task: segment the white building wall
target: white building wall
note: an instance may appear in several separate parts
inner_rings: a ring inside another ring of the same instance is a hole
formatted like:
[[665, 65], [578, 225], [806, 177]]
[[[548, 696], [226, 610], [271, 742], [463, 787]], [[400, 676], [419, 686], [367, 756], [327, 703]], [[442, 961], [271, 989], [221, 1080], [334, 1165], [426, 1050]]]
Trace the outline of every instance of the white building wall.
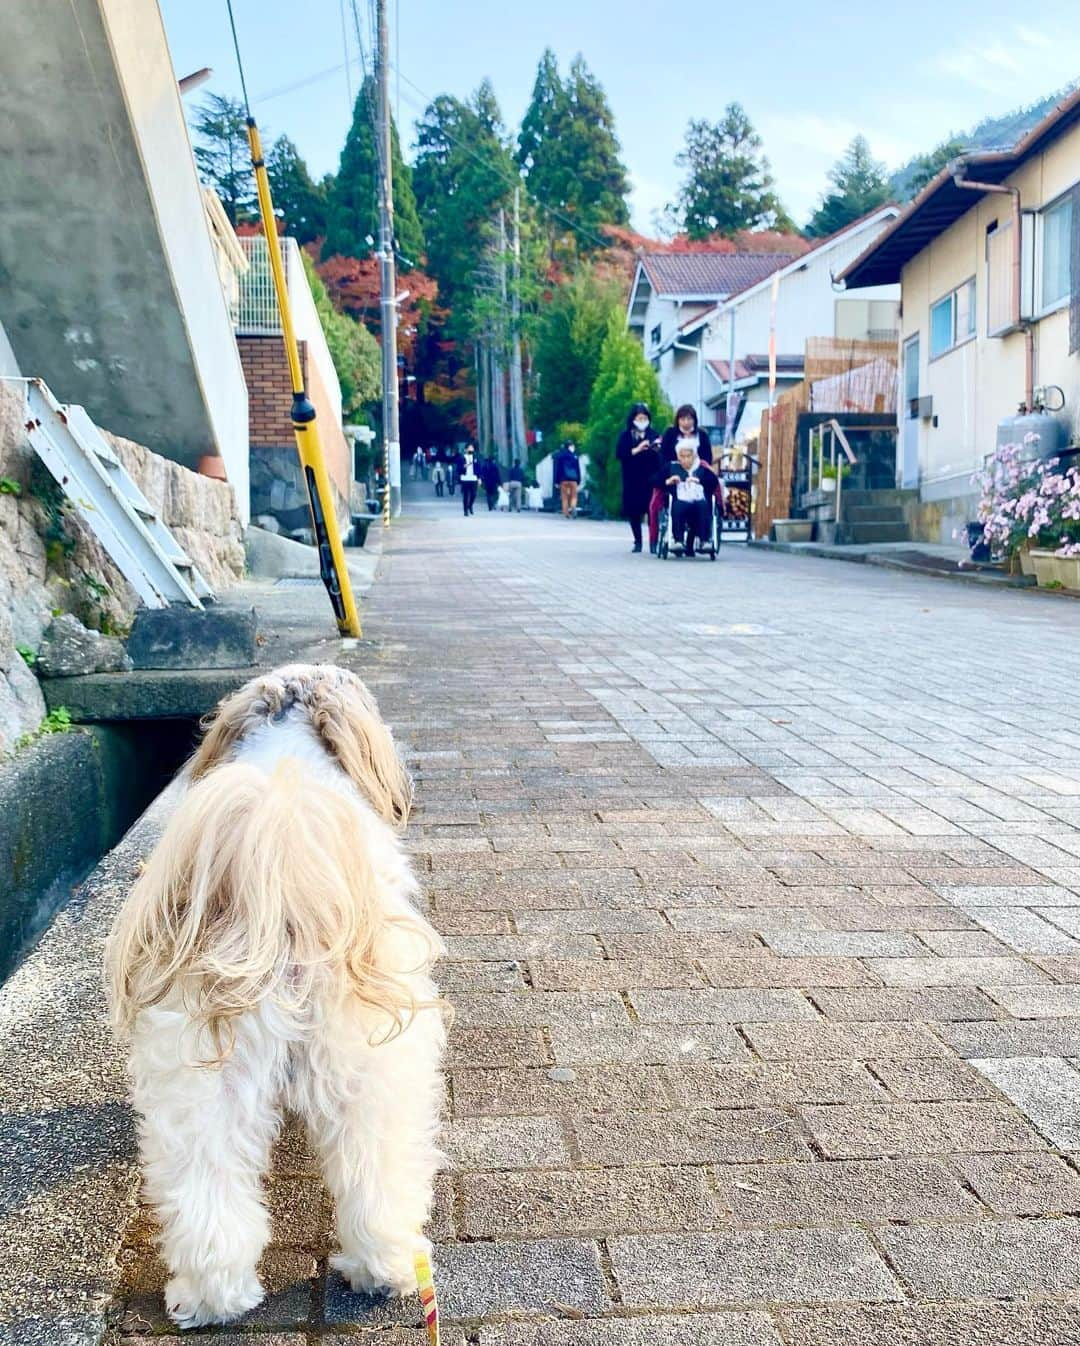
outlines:
[[248, 511], [248, 410], [247, 391], [228, 308], [221, 284], [175, 75], [158, 6], [145, 0], [99, 0], [121, 83], [148, 180], [175, 292], [183, 313], [216, 444], [244, 522]]

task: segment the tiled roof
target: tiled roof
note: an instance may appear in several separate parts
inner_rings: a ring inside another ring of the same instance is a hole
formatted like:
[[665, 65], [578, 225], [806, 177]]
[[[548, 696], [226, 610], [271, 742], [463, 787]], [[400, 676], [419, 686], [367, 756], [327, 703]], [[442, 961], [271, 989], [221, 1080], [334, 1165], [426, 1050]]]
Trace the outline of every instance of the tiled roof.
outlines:
[[693, 295], [724, 296], [757, 282], [794, 259], [794, 254], [772, 253], [690, 253], [666, 252], [662, 253], [642, 253], [641, 260], [651, 285], [656, 293], [670, 296]]
[[[740, 380], [757, 376], [767, 376], [769, 364], [768, 354], [751, 354], [735, 360], [735, 379]], [[778, 373], [801, 373], [804, 368], [804, 356], [799, 354], [777, 354], [776, 361]], [[720, 359], [708, 360], [709, 365], [722, 382], [727, 382], [729, 378], [729, 361]]]

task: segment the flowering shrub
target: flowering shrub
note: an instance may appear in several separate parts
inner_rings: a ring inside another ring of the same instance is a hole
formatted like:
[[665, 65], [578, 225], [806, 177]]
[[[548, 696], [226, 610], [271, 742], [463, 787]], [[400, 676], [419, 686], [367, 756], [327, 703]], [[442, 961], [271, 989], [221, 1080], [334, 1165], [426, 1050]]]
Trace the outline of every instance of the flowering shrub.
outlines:
[[1058, 459], [1039, 460], [1031, 458], [1032, 447], [1039, 437], [1030, 433], [1021, 444], [1008, 444], [997, 449], [985, 470], [975, 475], [972, 481], [981, 491], [977, 519], [983, 526], [982, 539], [997, 556], [1011, 556], [1025, 547], [1052, 549], [1062, 556], [1080, 555], [1080, 468], [1072, 467], [1060, 472]]

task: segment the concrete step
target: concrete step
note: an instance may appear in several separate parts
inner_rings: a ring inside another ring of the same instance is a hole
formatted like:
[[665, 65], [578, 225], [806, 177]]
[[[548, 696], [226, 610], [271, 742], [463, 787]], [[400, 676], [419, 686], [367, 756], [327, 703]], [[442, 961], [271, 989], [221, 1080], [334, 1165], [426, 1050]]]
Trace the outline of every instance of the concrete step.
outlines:
[[910, 535], [907, 524], [902, 522], [869, 522], [865, 523], [849, 522], [843, 527], [848, 542], [861, 545], [888, 542], [900, 542], [909, 540]]
[[904, 523], [903, 511], [899, 506], [881, 505], [863, 505], [859, 504], [851, 505], [849, 501], [845, 500], [844, 516], [848, 522], [853, 523], [893, 522]]
[[907, 502], [916, 499], [918, 495], [917, 491], [892, 488], [871, 490], [849, 489], [845, 487], [843, 491], [843, 500], [846, 505], [888, 506], [901, 507]]

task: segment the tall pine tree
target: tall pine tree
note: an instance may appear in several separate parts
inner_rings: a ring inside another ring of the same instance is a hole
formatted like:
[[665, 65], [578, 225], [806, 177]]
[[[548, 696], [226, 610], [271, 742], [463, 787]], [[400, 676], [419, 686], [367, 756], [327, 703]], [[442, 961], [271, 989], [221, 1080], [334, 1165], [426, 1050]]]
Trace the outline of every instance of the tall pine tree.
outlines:
[[808, 223], [807, 232], [811, 237], [826, 237], [882, 205], [889, 199], [890, 192], [884, 165], [873, 159], [868, 142], [862, 135], [857, 135], [851, 142], [844, 155], [827, 174], [834, 189], [825, 195]]
[[[375, 80], [369, 76], [363, 83], [355, 101], [353, 116], [328, 204], [327, 236], [322, 250], [325, 258], [337, 255], [363, 258], [371, 254], [378, 242], [378, 165], [373, 118], [376, 96]], [[411, 171], [402, 158], [396, 126], [391, 126], [391, 158], [393, 181], [395, 245], [400, 257], [411, 267], [418, 267], [424, 250], [424, 238], [418, 216]]]
[[611, 313], [622, 308], [620, 287], [614, 279], [599, 277], [592, 267], [583, 266], [567, 281], [559, 286], [538, 311], [532, 348], [532, 365], [535, 387], [531, 410], [536, 424], [550, 437], [560, 425], [586, 422], [588, 414], [590, 395], [597, 373], [601, 351]]
[[553, 242], [558, 234], [575, 233], [577, 247], [589, 249], [603, 245], [599, 230], [603, 224], [626, 226], [630, 221], [626, 198], [629, 186], [614, 128], [614, 118], [603, 90], [580, 55], [572, 63], [565, 81], [561, 78], [554, 53], [548, 48], [539, 63], [531, 101], [521, 124], [516, 157], [533, 198], [550, 211], [548, 228]]
[[314, 182], [294, 143], [282, 135], [273, 144], [266, 160], [268, 177], [276, 215], [283, 221], [285, 232], [293, 236], [303, 245], [326, 232], [327, 202], [325, 185]]
[[669, 218], [677, 230], [684, 231], [693, 239], [703, 239], [717, 234], [730, 239], [743, 230], [792, 228], [791, 222], [775, 194], [768, 161], [762, 153], [762, 142], [741, 105], [734, 102], [727, 106], [721, 121], [692, 120], [688, 127], [685, 149], [676, 157], [676, 164], [689, 170], [674, 208], [669, 208]]
[[198, 108], [194, 117], [193, 130], [195, 135], [194, 154], [201, 181], [217, 193], [233, 226], [257, 215], [255, 188], [243, 104], [226, 96], [210, 94]]
[[477, 273], [489, 267], [493, 225], [500, 208], [511, 208], [516, 174], [492, 87], [486, 80], [466, 103], [450, 95], [439, 95], [428, 107], [417, 125], [414, 179], [418, 208], [427, 243], [428, 269], [438, 281], [440, 294], [454, 309], [458, 330], [469, 329], [468, 309], [476, 290]]

